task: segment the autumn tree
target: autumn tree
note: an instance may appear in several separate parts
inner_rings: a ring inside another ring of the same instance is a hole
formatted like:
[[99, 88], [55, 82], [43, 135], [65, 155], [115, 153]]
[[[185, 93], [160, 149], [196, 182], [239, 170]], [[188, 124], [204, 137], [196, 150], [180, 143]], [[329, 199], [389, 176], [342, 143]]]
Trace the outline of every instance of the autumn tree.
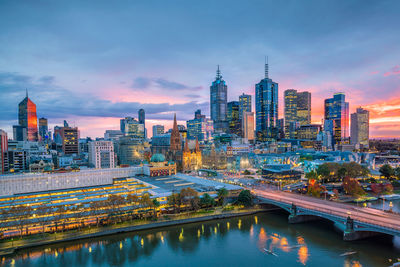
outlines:
[[366, 194], [359, 182], [355, 179], [354, 178], [346, 177], [343, 181], [343, 186], [345, 193], [356, 197], [358, 197]]

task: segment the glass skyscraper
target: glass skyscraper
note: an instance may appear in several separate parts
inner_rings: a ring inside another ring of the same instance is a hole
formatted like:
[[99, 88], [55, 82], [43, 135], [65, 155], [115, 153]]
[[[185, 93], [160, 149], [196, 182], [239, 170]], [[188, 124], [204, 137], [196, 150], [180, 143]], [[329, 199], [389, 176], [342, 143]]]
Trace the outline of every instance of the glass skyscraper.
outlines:
[[309, 92], [305, 91], [303, 92], [297, 92], [297, 120], [299, 121], [300, 125], [307, 125], [311, 123], [311, 93]]
[[212, 120], [205, 117], [205, 115], [202, 115], [200, 110], [195, 111], [195, 118], [187, 121], [187, 138], [190, 139], [196, 139], [196, 138], [200, 141], [207, 141], [212, 140], [212, 136], [214, 129]]
[[369, 146], [369, 111], [364, 109], [360, 107], [361, 108], [357, 108], [356, 112], [352, 114], [351, 115], [351, 144], [362, 146], [364, 148], [368, 148]]
[[248, 95], [243, 93], [243, 94], [239, 96], [239, 117], [241, 121], [244, 112], [252, 112], [252, 108], [251, 95]]
[[333, 128], [332, 132], [333, 140], [335, 144], [348, 143], [349, 139], [349, 103], [345, 101], [345, 93], [335, 93], [333, 98], [325, 99], [325, 120], [333, 120]]
[[227, 107], [228, 111], [227, 114], [227, 118], [229, 126], [229, 132], [236, 135], [241, 136], [241, 125], [239, 117], [239, 101], [230, 101], [232, 102], [228, 102]]
[[294, 123], [298, 121], [297, 116], [297, 91], [293, 89], [289, 89], [284, 91], [284, 120], [285, 138], [295, 138], [296, 135], [294, 131], [296, 130], [294, 126], [293, 128]]
[[227, 115], [227, 86], [225, 82], [222, 78], [222, 76], [218, 65], [216, 79], [212, 83], [210, 87], [210, 108], [211, 118], [214, 123], [214, 130], [217, 132], [227, 132], [228, 128]]
[[22, 127], [26, 128], [27, 140], [30, 141], [38, 141], [38, 123], [36, 111], [36, 106], [29, 98], [27, 93], [25, 98], [19, 104], [19, 112], [18, 116], [19, 120], [19, 125]]
[[256, 99], [255, 103], [256, 109], [256, 126], [257, 140], [262, 141], [268, 141], [274, 139], [276, 139], [277, 135], [277, 127], [276, 129], [278, 118], [278, 83], [272, 81], [268, 76], [268, 65], [266, 62], [265, 67], [265, 78], [260, 81], [255, 87], [255, 95]]

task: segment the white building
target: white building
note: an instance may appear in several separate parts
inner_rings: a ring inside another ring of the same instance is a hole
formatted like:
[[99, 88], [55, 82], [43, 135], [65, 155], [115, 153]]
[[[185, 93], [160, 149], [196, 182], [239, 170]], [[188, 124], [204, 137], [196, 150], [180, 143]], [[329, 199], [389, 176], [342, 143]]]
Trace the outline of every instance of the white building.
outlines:
[[369, 111], [362, 108], [357, 108], [356, 112], [352, 114], [351, 115], [351, 143], [352, 145], [361, 146], [365, 148], [369, 148]]
[[97, 169], [103, 168], [114, 168], [115, 166], [115, 161], [114, 146], [112, 141], [94, 141], [89, 143], [89, 164], [93, 166]]
[[92, 186], [107, 185], [113, 184], [113, 179], [118, 178], [132, 177], [144, 173], [143, 167], [130, 167], [126, 168], [102, 169], [98, 170], [92, 169], [75, 172], [57, 173], [28, 173], [22, 174], [0, 175], [0, 196], [4, 196], [16, 194], [20, 194], [33, 192], [37, 192], [66, 189]]
[[252, 112], [244, 112], [243, 115], [242, 130], [243, 134], [243, 138], [245, 138], [250, 141], [253, 141], [254, 139], [254, 113]]

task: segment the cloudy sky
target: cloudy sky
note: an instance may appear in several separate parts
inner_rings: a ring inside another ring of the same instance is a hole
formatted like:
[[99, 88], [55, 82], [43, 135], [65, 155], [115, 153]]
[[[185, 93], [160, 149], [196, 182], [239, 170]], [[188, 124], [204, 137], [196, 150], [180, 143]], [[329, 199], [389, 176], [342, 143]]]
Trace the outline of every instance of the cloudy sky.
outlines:
[[269, 55], [270, 77], [279, 84], [280, 104], [280, 117], [283, 117], [283, 91], [289, 88], [312, 91], [312, 121], [320, 122], [323, 115], [323, 100], [336, 92], [345, 92], [350, 105], [350, 113], [360, 106], [371, 110], [371, 137], [399, 137], [400, 133], [400, 1], [350, 1], [232, 1], [203, 0], [199, 1], [152, 0], [140, 1], [22, 1], [2, 0], [0, 4], [0, 126], [11, 134], [12, 125], [17, 123], [17, 107], [28, 88], [30, 98], [36, 103], [39, 117], [47, 117], [51, 126], [61, 124], [64, 118], [81, 129], [81, 136], [102, 136], [106, 129], [119, 129], [119, 117], [136, 116], [139, 108], [146, 109], [147, 125], [151, 137], [151, 125], [157, 123], [170, 127], [175, 111], [181, 123], [192, 118], [195, 110], [200, 108], [204, 114], [209, 114], [209, 86], [214, 78], [217, 64], [221, 65], [222, 74], [228, 85], [228, 100], [236, 100], [242, 92], [254, 95], [254, 84], [263, 78], [264, 55]]

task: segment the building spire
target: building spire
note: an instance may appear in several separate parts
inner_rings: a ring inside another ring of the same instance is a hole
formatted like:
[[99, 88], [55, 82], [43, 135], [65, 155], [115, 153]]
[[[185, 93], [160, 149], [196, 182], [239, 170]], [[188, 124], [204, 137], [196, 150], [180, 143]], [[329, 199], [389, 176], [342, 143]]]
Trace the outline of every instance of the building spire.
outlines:
[[221, 72], [218, 64], [217, 66], [217, 72], [216, 79], [221, 79], [222, 77]]
[[28, 89], [26, 87], [26, 98], [28, 98]]
[[200, 151], [198, 139], [196, 136], [196, 143], [195, 148], [195, 152], [199, 152]]
[[265, 78], [268, 79], [269, 77], [269, 72], [268, 74], [269, 70], [268, 61], [268, 56], [265, 56]]

